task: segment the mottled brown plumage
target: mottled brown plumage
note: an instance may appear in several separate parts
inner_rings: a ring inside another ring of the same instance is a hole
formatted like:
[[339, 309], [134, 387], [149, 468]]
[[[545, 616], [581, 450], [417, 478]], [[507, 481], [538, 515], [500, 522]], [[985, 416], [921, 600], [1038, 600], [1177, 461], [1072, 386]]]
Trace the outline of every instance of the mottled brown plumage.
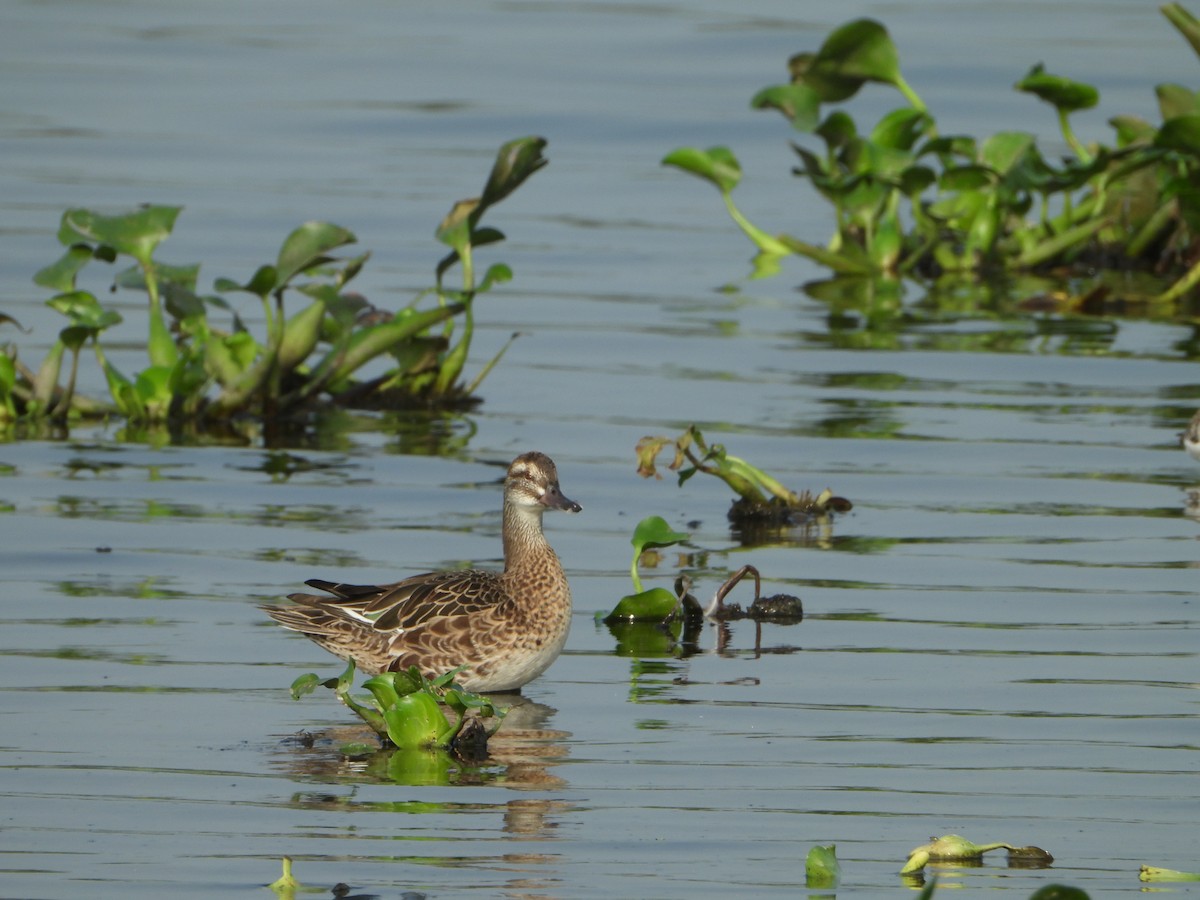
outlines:
[[286, 628], [300, 632], [342, 659], [353, 658], [360, 669], [371, 674], [416, 666], [431, 677], [462, 665], [469, 666], [457, 679], [473, 691], [515, 691], [543, 672], [558, 656], [566, 639], [571, 615], [570, 589], [560, 563], [542, 532], [542, 515], [547, 508], [576, 512], [582, 508], [561, 494], [555, 465], [546, 455], [531, 451], [511, 463], [504, 485], [503, 523], [504, 571], [463, 570], [428, 573], [386, 585], [347, 585], [312, 579], [305, 583], [329, 595], [289, 594], [293, 606], [263, 606], [270, 616]]

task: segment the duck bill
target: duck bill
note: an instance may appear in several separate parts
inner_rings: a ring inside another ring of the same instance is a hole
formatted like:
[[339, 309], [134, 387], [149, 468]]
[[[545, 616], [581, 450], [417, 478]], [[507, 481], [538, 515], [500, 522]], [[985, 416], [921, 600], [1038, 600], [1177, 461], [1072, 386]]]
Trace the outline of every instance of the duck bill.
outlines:
[[541, 502], [547, 509], [560, 510], [573, 513], [577, 513], [582, 510], [582, 506], [566, 497], [561, 492], [556, 485], [551, 485], [546, 491], [541, 498]]

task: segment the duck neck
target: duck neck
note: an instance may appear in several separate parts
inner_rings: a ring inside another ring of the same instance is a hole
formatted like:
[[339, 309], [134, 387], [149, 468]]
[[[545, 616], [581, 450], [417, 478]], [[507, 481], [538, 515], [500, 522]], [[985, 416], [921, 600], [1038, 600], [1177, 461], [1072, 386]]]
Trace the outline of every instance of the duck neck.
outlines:
[[503, 547], [506, 572], [518, 568], [530, 560], [541, 556], [549, 547], [542, 530], [542, 509], [509, 503], [505, 503], [503, 511]]

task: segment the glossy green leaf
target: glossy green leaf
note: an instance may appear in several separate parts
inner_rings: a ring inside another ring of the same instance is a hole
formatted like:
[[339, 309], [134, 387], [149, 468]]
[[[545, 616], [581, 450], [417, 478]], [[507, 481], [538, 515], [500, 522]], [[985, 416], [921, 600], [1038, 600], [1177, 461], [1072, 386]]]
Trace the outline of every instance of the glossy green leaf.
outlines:
[[[362, 686], [372, 694], [380, 711], [385, 713], [389, 708], [397, 705], [401, 695], [397, 690], [395, 682], [395, 673], [387, 672], [375, 676], [365, 681]], [[406, 695], [412, 691], [406, 691], [402, 692]]]
[[290, 690], [293, 700], [298, 700], [302, 697], [313, 692], [317, 687], [321, 685], [322, 681], [315, 673], [309, 673], [299, 677], [293, 681]]
[[1118, 146], [1125, 147], [1135, 142], [1152, 142], [1158, 130], [1146, 121], [1135, 116], [1122, 115], [1111, 118], [1109, 122], [1117, 132]]
[[669, 546], [686, 540], [691, 536], [687, 533], [674, 531], [661, 516], [649, 516], [638, 522], [630, 542], [638, 553], [648, 548]]
[[266, 297], [273, 291], [280, 282], [278, 271], [275, 266], [265, 265], [258, 268], [249, 281], [244, 284], [240, 284], [227, 278], [218, 278], [214, 283], [214, 289], [223, 292], [241, 291], [250, 293], [260, 297]]
[[1178, 84], [1159, 84], [1155, 89], [1162, 119], [1166, 120], [1175, 117], [1200, 113], [1200, 93]]
[[980, 162], [999, 174], [1004, 175], [1021, 162], [1024, 157], [1035, 147], [1035, 138], [1029, 134], [1018, 132], [999, 132], [986, 139], [980, 148]]
[[678, 598], [671, 592], [663, 588], [654, 588], [623, 597], [604, 621], [607, 623], [620, 621], [633, 622], [663, 622], [674, 614], [679, 604]]
[[1191, 156], [1200, 157], [1200, 115], [1188, 115], [1174, 118], [1163, 123], [1155, 139], [1156, 146]]
[[834, 30], [826, 39], [818, 52], [818, 64], [834, 68], [840, 75], [886, 82], [894, 80], [899, 71], [898, 55], [885, 27], [877, 21], [865, 18], [850, 22]]
[[988, 188], [995, 180], [995, 176], [991, 169], [980, 165], [965, 165], [944, 169], [938, 181], [939, 188], [944, 191], [976, 191]]
[[675, 167], [708, 181], [723, 193], [730, 193], [741, 180], [741, 167], [734, 155], [727, 147], [717, 146], [703, 150], [689, 147], [676, 149], [663, 158], [662, 164]]
[[848, 23], [834, 30], [826, 39], [801, 78], [819, 92], [832, 90], [843, 95], [855, 80], [862, 82], [873, 81], [892, 85], [901, 91], [915, 108], [924, 110], [924, 104], [905, 82], [900, 71], [898, 54], [885, 27], [872, 19], [860, 19]]
[[1099, 102], [1099, 92], [1092, 86], [1047, 73], [1043, 64], [1039, 63], [1032, 67], [1024, 77], [1013, 86], [1016, 90], [1033, 94], [1063, 112], [1071, 112], [1094, 107]]
[[144, 265], [148, 264], [157, 245], [170, 235], [182, 207], [146, 206], [122, 215], [107, 216], [82, 208], [68, 210], [63, 214], [58, 235], [61, 243], [68, 245], [81, 241], [105, 244], [136, 259]]
[[805, 865], [806, 887], [810, 889], [835, 887], [840, 879], [840, 865], [836, 856], [836, 845], [813, 846], [807, 854]]
[[825, 141], [828, 149], [832, 152], [844, 146], [851, 140], [857, 136], [857, 127], [852, 117], [843, 111], [838, 110], [826, 117], [814, 131]]
[[481, 197], [478, 218], [487, 207], [494, 205], [507, 197], [534, 173], [549, 163], [541, 154], [548, 142], [542, 137], [530, 136], [506, 142], [499, 150]]
[[926, 112], [907, 107], [894, 110], [888, 113], [880, 120], [872, 131], [870, 138], [872, 143], [885, 148], [907, 151], [911, 150], [919, 138], [930, 133], [934, 126], [934, 121]]
[[776, 109], [786, 117], [795, 129], [804, 132], [811, 132], [818, 126], [821, 100], [814, 89], [805, 84], [787, 84], [766, 88], [758, 92], [751, 100], [751, 107], [755, 109]]
[[485, 292], [497, 284], [507, 283], [512, 280], [513, 276], [511, 268], [505, 264], [501, 263], [496, 263], [489, 267], [480, 283], [476, 289], [477, 293]]
[[87, 244], [79, 243], [70, 246], [56, 262], [39, 270], [33, 277], [33, 281], [40, 286], [59, 292], [68, 292], [75, 289], [77, 275], [94, 257], [93, 248]]
[[473, 198], [456, 202], [436, 229], [435, 235], [438, 240], [454, 249], [457, 255], [462, 256], [471, 242], [472, 228], [482, 205], [478, 198]]
[[[286, 284], [296, 275], [330, 261], [327, 254], [341, 246], [353, 243], [357, 240], [353, 232], [328, 222], [310, 221], [298, 227], [286, 238], [281, 247], [276, 264], [276, 285]], [[252, 283], [264, 272], [260, 269]]]
[[93, 294], [85, 291], [71, 291], [54, 297], [47, 301], [47, 305], [71, 319], [73, 326], [85, 328], [97, 333], [122, 321], [120, 314], [104, 308]]
[[[326, 310], [326, 302], [316, 298], [308, 307], [293, 316], [286, 322], [277, 357], [277, 364], [282, 372], [288, 372], [305, 361], [315, 348], [321, 336], [321, 326]], [[332, 293], [336, 293], [332, 286], [324, 285]]]
[[157, 365], [152, 365], [139, 372], [134, 383], [136, 393], [148, 416], [153, 419], [166, 418], [172, 398], [171, 385], [172, 367]]
[[65, 347], [73, 352], [78, 351], [86, 342], [89, 337], [95, 332], [83, 326], [73, 325], [62, 329], [59, 335], [59, 339]]
[[810, 52], [802, 52], [790, 57], [788, 65], [793, 83], [803, 84], [812, 90], [823, 103], [837, 103], [849, 99], [861, 88], [866, 81], [859, 77], [842, 76], [828, 65], [818, 66], [818, 55]]
[[383, 710], [383, 717], [387, 727], [387, 736], [397, 748], [403, 750], [424, 749], [437, 745], [450, 728], [436, 700], [424, 693], [415, 692], [399, 697], [393, 706]]

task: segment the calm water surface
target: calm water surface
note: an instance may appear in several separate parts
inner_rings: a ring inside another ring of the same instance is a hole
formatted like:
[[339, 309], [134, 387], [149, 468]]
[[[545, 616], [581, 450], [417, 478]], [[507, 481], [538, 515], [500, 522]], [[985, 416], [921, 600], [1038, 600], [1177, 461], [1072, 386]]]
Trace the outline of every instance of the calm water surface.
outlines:
[[[772, 281], [749, 281], [748, 252], [709, 189], [657, 164], [676, 145], [730, 143], [747, 169], [740, 202], [763, 226], [820, 239], [831, 227], [802, 185], [791, 183], [785, 123], [745, 107], [755, 89], [781, 78], [786, 57], [857, 14], [883, 18], [898, 40], [907, 75], [950, 130], [1034, 129], [1053, 142], [1052, 114], [1009, 88], [1034, 61], [1102, 87], [1102, 108], [1078, 123], [1086, 137], [1106, 136], [1105, 118], [1120, 111], [1152, 117], [1155, 82], [1196, 83], [1196, 58], [1149, 5], [1128, 2], [783, 4], [477, 2], [417, 11], [400, 4], [63, 2], [9, 3], [1, 33], [0, 297], [31, 333], [18, 342], [36, 358], [60, 328], [28, 278], [55, 255], [57, 218], [67, 206], [186, 205], [164, 258], [205, 261], [202, 279], [249, 276], [298, 222], [319, 217], [351, 227], [375, 254], [359, 285], [379, 305], [401, 304], [430, 282], [439, 251], [431, 231], [453, 200], [477, 192], [498, 143], [529, 132], [547, 136], [551, 166], [494, 212], [516, 280], [479, 307], [478, 366], [517, 329], [525, 333], [483, 387], [484, 404], [469, 415], [336, 421], [292, 447], [166, 445], [104, 426], [0, 445], [0, 893], [11, 898], [260, 896], [289, 854], [301, 880], [323, 892], [342, 881], [361, 894], [512, 897], [797, 895], [809, 846], [836, 843], [847, 896], [902, 896], [898, 872], [909, 850], [939, 833], [1042, 846], [1057, 858], [1053, 869], [948, 868], [942, 884], [1024, 898], [1047, 882], [1077, 884], [1095, 897], [1137, 893], [1140, 863], [1199, 869], [1198, 806], [1200, 471], [1173, 438], [1199, 403], [1197, 310], [1166, 320], [1079, 320], [954, 310], [913, 297], [894, 315], [817, 303], [796, 288], [822, 273], [793, 261]], [[533, 446], [552, 454], [582, 514], [546, 522], [576, 593], [576, 618], [565, 656], [526, 693], [495, 741], [492, 763], [443, 785], [402, 785], [335, 752], [354, 724], [330, 697], [289, 700], [286, 687], [302, 672], [337, 673], [331, 656], [268, 623], [257, 609], [314, 576], [376, 581], [469, 562], [499, 565], [499, 481], [510, 458]], [[592, 618], [628, 591], [629, 532], [652, 512], [693, 535], [643, 574], [659, 585], [686, 569], [706, 595], [744, 563], [806, 603], [802, 625], [706, 629], [695, 652], [630, 650]], [[727, 528], [723, 486], [638, 480], [631, 448], [643, 434], [677, 433], [691, 421], [796, 488], [831, 488], [856, 502], [834, 525], [748, 548]], [[116, 296], [130, 322], [116, 357], [132, 369], [141, 325], [136, 298]], [[866, 118], [894, 102], [882, 89], [862, 98]]]

